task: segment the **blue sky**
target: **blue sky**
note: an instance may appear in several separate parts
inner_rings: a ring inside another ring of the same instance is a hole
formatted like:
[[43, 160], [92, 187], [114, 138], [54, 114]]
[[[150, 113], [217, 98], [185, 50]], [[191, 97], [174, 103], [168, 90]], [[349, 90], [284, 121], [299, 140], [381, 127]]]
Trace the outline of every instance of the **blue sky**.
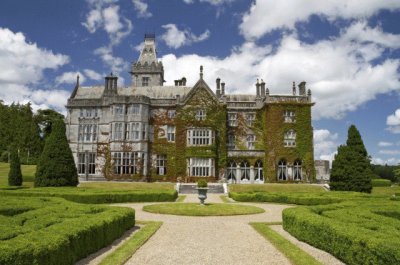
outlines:
[[359, 128], [367, 148], [375, 163], [399, 164], [400, 157], [400, 0], [341, 0], [331, 1], [309, 0], [266, 0], [262, 1], [230, 0], [99, 0], [74, 1], [66, 0], [50, 1], [2, 0], [0, 4], [0, 99], [7, 103], [16, 102], [31, 102], [34, 109], [50, 107], [62, 112], [73, 87], [78, 73], [84, 86], [102, 84], [104, 76], [112, 71], [120, 76], [119, 85], [129, 86], [130, 82], [129, 70], [131, 62], [137, 59], [144, 33], [155, 33], [157, 38], [158, 57], [164, 64], [167, 85], [184, 75], [188, 80], [188, 84], [193, 85], [197, 80], [200, 65], [204, 65], [205, 79], [213, 89], [217, 76], [226, 82], [228, 93], [255, 93], [256, 78], [263, 78], [272, 94], [290, 94], [292, 82], [306, 81], [316, 103], [313, 112], [315, 158], [331, 159], [338, 145], [345, 142], [349, 125], [354, 124]]

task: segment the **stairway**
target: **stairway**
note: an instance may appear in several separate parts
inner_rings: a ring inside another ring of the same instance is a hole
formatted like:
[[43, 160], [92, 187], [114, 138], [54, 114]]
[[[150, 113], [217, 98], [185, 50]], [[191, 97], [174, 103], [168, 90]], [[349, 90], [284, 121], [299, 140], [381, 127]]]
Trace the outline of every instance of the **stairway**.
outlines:
[[[197, 185], [195, 184], [181, 184], [179, 189], [179, 193], [182, 194], [197, 194], [197, 189], [196, 191]], [[224, 190], [222, 184], [208, 184], [208, 193], [214, 193], [218, 194], [219, 193], [223, 194], [224, 192]]]

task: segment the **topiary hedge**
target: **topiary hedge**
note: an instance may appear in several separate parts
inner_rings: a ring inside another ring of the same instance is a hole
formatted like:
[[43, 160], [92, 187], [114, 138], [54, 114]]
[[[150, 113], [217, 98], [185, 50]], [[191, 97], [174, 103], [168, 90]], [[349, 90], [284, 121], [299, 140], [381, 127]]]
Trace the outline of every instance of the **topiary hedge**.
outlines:
[[24, 265], [39, 264], [43, 265], [52, 264], [72, 264], [103, 247], [108, 245], [123, 234], [127, 230], [133, 227], [135, 223], [135, 213], [133, 209], [126, 208], [84, 205], [66, 201], [60, 198], [34, 198], [2, 196], [0, 203], [0, 264], [10, 265], [15, 264]]
[[344, 203], [320, 206], [288, 208], [283, 211], [283, 228], [300, 240], [326, 251], [332, 254], [347, 264], [400, 264], [400, 203], [387, 200], [380, 200], [376, 199], [373, 201], [368, 201], [348, 202]]
[[58, 187], [59, 188], [40, 188], [16, 190], [0, 190], [0, 195], [17, 196], [40, 197], [60, 197], [74, 202], [95, 204], [104, 203], [113, 203], [136, 202], [154, 202], [175, 201], [178, 196], [177, 192], [174, 190], [110, 190], [86, 188]]
[[371, 182], [372, 182], [372, 186], [375, 187], [390, 187], [392, 183], [391, 182], [390, 180], [386, 179], [372, 179]]

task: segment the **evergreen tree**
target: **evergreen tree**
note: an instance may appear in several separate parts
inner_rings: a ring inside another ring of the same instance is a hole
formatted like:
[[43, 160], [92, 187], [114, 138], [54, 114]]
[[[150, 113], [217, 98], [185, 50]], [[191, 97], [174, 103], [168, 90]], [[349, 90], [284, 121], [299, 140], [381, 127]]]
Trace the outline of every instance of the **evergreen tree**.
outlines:
[[35, 182], [35, 187], [44, 186], [76, 186], [78, 183], [78, 179], [77, 172], [72, 154], [66, 136], [65, 125], [62, 120], [58, 120], [53, 123], [52, 132], [48, 138], [46, 139], [44, 149], [38, 161]]
[[11, 151], [10, 158], [10, 170], [8, 176], [8, 182], [9, 186], [21, 186], [23, 181], [22, 178], [20, 160], [18, 154], [17, 148], [13, 148]]
[[373, 174], [370, 163], [370, 159], [363, 143], [361, 136], [356, 127], [353, 124], [348, 131], [347, 145], [339, 146], [338, 151], [332, 164], [330, 185], [332, 190], [367, 192], [371, 192], [372, 188], [371, 179]]

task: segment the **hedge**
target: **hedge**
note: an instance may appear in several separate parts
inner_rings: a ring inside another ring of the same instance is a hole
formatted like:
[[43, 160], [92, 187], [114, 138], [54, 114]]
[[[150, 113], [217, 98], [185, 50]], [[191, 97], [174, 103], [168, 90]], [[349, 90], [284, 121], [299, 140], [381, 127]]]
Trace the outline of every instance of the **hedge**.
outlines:
[[390, 187], [392, 183], [391, 182], [390, 180], [386, 179], [372, 179], [371, 182], [372, 182], [372, 186], [375, 187]]
[[10, 265], [14, 264], [25, 265], [38, 264], [42, 265], [53, 264], [63, 265], [71, 264], [108, 245], [118, 238], [127, 230], [133, 227], [135, 223], [135, 213], [133, 209], [118, 207], [112, 207], [77, 204], [60, 198], [32, 198], [3, 196], [0, 202], [0, 264]]
[[361, 201], [319, 206], [288, 208], [283, 211], [283, 225], [284, 229], [297, 238], [332, 254], [347, 264], [400, 264], [400, 203], [381, 199], [375, 199], [372, 201]]
[[257, 192], [242, 192], [238, 193], [234, 192], [229, 192], [229, 196], [236, 201], [245, 202], [269, 202], [290, 204], [307, 205], [320, 205], [336, 203], [341, 202], [349, 198], [355, 199], [368, 198], [370, 197], [370, 195], [353, 192], [337, 192], [315, 193], [291, 193], [287, 192], [283, 193]]
[[60, 197], [74, 202], [94, 204], [105, 203], [143, 202], [156, 202], [175, 201], [179, 194], [174, 190], [111, 190], [87, 188], [60, 188], [40, 188], [17, 190], [0, 190], [0, 195], [35, 197]]

